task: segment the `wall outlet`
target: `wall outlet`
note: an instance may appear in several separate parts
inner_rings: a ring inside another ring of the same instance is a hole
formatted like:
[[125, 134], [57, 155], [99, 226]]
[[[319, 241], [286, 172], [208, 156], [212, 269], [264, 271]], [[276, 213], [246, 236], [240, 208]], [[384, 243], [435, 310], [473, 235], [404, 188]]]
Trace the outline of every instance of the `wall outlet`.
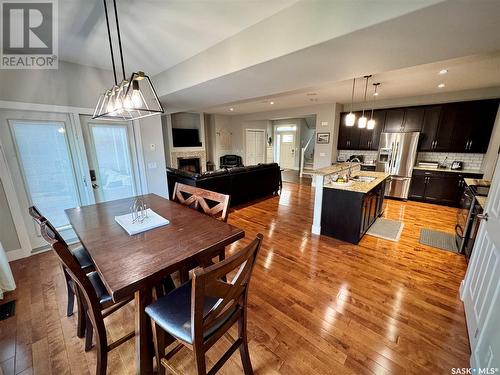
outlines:
[[150, 151], [155, 151], [156, 149], [156, 145], [154, 144], [150, 144]]
[[155, 162], [150, 162], [147, 165], [149, 170], [150, 169], [156, 169], [157, 167], [157, 163]]
[[328, 126], [328, 122], [324, 121], [322, 121], [321, 124], [321, 126]]

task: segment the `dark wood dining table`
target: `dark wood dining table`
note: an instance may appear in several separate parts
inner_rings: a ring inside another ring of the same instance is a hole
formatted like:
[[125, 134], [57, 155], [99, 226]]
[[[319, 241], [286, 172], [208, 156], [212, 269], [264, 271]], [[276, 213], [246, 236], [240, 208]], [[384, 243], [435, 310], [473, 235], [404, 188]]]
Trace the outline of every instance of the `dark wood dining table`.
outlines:
[[139, 196], [155, 212], [171, 222], [167, 225], [131, 236], [115, 221], [114, 217], [129, 213], [135, 197], [84, 206], [65, 210], [70, 222], [79, 239], [88, 251], [105, 286], [115, 302], [133, 295], [135, 300], [136, 364], [137, 374], [151, 374], [153, 370], [153, 353], [150, 321], [143, 310], [152, 300], [152, 288], [165, 277], [187, 265], [192, 264], [199, 257], [206, 257], [245, 236], [243, 230], [154, 194]]

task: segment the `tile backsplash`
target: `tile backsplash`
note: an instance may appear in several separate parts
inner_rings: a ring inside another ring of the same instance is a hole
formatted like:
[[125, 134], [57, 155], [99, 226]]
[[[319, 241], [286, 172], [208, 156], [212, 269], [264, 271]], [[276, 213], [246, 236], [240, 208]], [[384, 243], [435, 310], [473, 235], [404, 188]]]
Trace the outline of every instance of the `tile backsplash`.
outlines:
[[344, 161], [351, 157], [353, 155], [363, 155], [364, 157], [364, 161], [365, 163], [376, 160], [378, 152], [376, 151], [351, 150], [338, 150], [338, 154], [337, 161]]
[[[446, 163], [449, 167], [453, 161], [464, 161], [464, 169], [477, 170], [481, 170], [484, 154], [460, 153], [434, 152], [419, 152], [417, 155], [417, 161], [433, 161], [441, 163]], [[347, 150], [339, 150], [337, 161], [344, 161], [353, 155], [364, 155], [364, 161], [369, 163], [371, 160], [375, 161], [377, 157], [377, 151]]]
[[480, 170], [483, 162], [484, 154], [460, 153], [433, 152], [419, 152], [417, 156], [417, 161], [435, 161], [441, 163], [446, 163], [449, 167], [453, 161], [463, 161], [464, 165], [464, 169]]

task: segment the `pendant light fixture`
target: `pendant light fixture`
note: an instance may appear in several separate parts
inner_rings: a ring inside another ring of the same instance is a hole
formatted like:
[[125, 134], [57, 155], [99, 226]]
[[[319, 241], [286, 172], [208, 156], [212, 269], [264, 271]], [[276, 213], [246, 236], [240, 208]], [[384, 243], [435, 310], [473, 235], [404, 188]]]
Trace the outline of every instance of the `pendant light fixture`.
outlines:
[[370, 120], [368, 120], [367, 125], [367, 129], [371, 130], [374, 129], [374, 128], [376, 124], [375, 120], [373, 118], [374, 109], [375, 103], [375, 99], [378, 94], [377, 89], [380, 84], [381, 83], [373, 83], [374, 89], [373, 97], [373, 101], [371, 115]]
[[114, 86], [106, 91], [100, 96], [93, 115], [92, 119], [129, 120], [133, 120], [163, 113], [164, 111], [149, 76], [145, 75], [143, 71], [133, 72], [128, 80], [126, 79], [119, 24], [116, 4], [116, 0], [113, 0], [113, 4], [121, 65], [123, 80], [118, 84], [114, 57], [111, 33], [108, 15], [107, 2], [103, 0], [105, 16], [113, 70], [114, 80]]
[[358, 128], [366, 128], [368, 119], [367, 118], [365, 115], [365, 108], [367, 89], [368, 81], [371, 76], [372, 75], [366, 75], [368, 76], [364, 76], [365, 80], [364, 102], [363, 104], [364, 104], [363, 108], [362, 115], [358, 120]]
[[350, 127], [354, 126], [356, 118], [353, 112], [352, 111], [353, 107], [353, 103], [355, 87], [355, 78], [353, 78], [352, 94], [351, 101], [351, 109], [350, 113], [346, 115], [345, 120], [345, 125], [349, 127]]

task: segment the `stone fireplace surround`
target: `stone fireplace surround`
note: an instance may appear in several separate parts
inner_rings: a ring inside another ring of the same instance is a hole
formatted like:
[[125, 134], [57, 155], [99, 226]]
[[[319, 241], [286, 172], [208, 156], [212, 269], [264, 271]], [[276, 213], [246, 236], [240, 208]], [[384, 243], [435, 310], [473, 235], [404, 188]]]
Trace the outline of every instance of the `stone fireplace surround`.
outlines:
[[179, 168], [178, 162], [178, 158], [198, 158], [200, 159], [200, 163], [201, 173], [206, 172], [206, 152], [204, 151], [172, 151], [171, 153], [170, 151], [171, 165], [174, 168]]

